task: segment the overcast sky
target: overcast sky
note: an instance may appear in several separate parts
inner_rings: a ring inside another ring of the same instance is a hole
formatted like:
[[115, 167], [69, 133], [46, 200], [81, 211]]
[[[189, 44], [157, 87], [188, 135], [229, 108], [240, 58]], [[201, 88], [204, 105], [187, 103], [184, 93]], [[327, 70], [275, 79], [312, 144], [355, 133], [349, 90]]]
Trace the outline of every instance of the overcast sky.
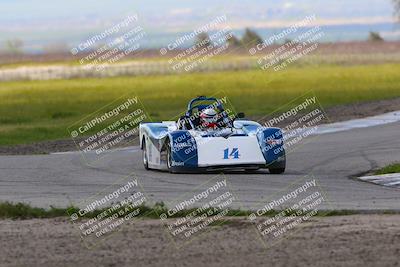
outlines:
[[275, 28], [285, 27], [309, 15], [315, 14], [320, 25], [368, 24], [389, 23], [394, 21], [391, 0], [228, 0], [150, 0], [140, 1], [118, 0], [0, 0], [0, 44], [10, 39], [16, 38], [24, 40], [25, 45], [35, 49], [41, 47], [46, 43], [58, 42], [73, 43], [113, 25], [124, 19], [128, 15], [137, 14], [139, 18], [138, 24], [145, 28], [147, 33], [158, 35], [158, 39], [152, 36], [151, 41], [162, 42], [163, 34], [175, 34], [180, 32], [191, 31], [217, 17], [225, 14], [227, 18], [226, 24], [235, 29], [242, 29], [248, 27], [256, 29]]
[[[168, 26], [169, 30], [184, 30], [196, 24], [200, 24], [217, 15], [226, 14], [232, 24], [239, 27], [250, 26], [256, 22], [260, 27], [264, 23], [274, 25], [284, 21], [295, 20], [310, 14], [314, 14], [326, 24], [345, 23], [356, 23], [385, 22], [393, 20], [391, 0], [260, 0], [245, 1], [241, 0], [153, 0], [139, 1], [115, 0], [0, 0], [0, 24], [1, 30], [7, 30], [7, 27], [17, 27], [65, 27], [79, 25], [83, 27], [90, 27], [101, 24], [105, 24], [117, 20], [130, 13], [137, 13], [143, 22], [156, 29], [161, 26]], [[51, 20], [52, 24], [41, 24]]]

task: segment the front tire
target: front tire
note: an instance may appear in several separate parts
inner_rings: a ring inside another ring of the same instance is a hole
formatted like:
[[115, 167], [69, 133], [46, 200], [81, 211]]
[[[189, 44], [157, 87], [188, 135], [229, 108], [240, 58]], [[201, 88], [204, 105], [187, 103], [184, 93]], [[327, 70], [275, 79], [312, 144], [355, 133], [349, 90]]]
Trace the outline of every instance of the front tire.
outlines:
[[167, 160], [167, 169], [171, 174], [172, 172], [172, 163], [171, 146], [169, 140], [167, 140], [166, 144]]
[[142, 146], [143, 148], [142, 155], [144, 168], [147, 170], [149, 170], [148, 161], [148, 156], [146, 144], [145, 140], [143, 138], [143, 142]]

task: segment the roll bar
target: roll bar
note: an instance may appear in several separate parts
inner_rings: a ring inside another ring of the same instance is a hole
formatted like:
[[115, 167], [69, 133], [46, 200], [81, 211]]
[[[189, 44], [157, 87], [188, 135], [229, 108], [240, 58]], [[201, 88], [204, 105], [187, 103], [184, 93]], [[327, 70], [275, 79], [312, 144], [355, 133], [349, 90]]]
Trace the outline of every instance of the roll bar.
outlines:
[[201, 101], [214, 101], [218, 103], [217, 107], [220, 109], [222, 109], [222, 103], [217, 98], [213, 97], [200, 96], [198, 97], [193, 99], [189, 102], [187, 110], [187, 113], [189, 116], [193, 107], [194, 103]]

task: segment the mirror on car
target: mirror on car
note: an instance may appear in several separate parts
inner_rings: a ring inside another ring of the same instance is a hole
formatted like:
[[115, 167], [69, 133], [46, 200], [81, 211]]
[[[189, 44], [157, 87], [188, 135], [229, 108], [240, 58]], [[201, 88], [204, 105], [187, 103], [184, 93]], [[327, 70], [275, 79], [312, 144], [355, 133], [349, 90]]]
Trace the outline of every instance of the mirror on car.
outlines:
[[241, 112], [240, 111], [237, 115], [237, 118], [245, 118], [245, 113]]

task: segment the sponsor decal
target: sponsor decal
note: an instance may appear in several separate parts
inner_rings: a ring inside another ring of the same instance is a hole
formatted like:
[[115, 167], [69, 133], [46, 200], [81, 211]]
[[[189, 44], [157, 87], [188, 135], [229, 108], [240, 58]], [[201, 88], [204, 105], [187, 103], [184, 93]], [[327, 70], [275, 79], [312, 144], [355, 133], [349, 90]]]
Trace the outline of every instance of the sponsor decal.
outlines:
[[171, 165], [174, 166], [184, 166], [184, 162], [180, 162], [172, 161]]

